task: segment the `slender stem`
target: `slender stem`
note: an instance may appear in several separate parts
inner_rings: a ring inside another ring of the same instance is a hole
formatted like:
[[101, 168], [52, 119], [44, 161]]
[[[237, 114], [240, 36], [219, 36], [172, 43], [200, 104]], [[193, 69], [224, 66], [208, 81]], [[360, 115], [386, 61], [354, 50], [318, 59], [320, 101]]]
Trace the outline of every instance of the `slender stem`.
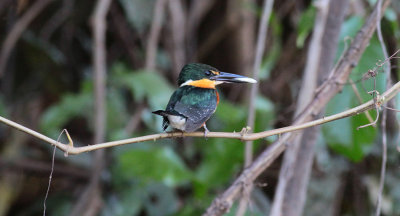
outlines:
[[[256, 53], [253, 68], [253, 78], [258, 81], [258, 78], [262, 60], [263, 54], [265, 49], [265, 45], [268, 26], [268, 21], [271, 13], [274, 0], [265, 0], [264, 2], [263, 11], [261, 19], [259, 26], [259, 30], [257, 38]], [[255, 115], [255, 103], [258, 92], [259, 83], [255, 83], [257, 84], [252, 85], [250, 94], [249, 109], [249, 113], [247, 121], [247, 125], [254, 129]], [[251, 163], [252, 159], [252, 141], [247, 141], [246, 144], [246, 157], [245, 166], [247, 166]]]
[[[46, 203], [50, 190], [50, 186], [52, 181], [53, 171], [54, 171], [55, 159], [56, 146], [55, 145], [53, 151], [52, 156], [51, 170], [50, 171], [48, 185], [45, 196], [43, 203], [43, 216], [47, 215], [46, 214]], [[57, 139], [58, 142], [61, 137], [61, 135], [65, 132], [67, 135], [68, 137], [68, 133], [66, 129], [64, 129], [60, 134]]]
[[[256, 50], [255, 57], [253, 65], [253, 78], [259, 81], [258, 77], [265, 48], [268, 26], [269, 22], [268, 21], [270, 17], [274, 1], [275, 0], [264, 0], [263, 4], [263, 8], [261, 20], [259, 24], [259, 29], [257, 37]], [[256, 113], [255, 104], [258, 92], [259, 85], [257, 81], [257, 83], [251, 86], [250, 96], [249, 103], [249, 109], [248, 114], [247, 125], [254, 129], [255, 125], [255, 117]], [[245, 214], [248, 201], [252, 190], [252, 186], [250, 185], [245, 189], [246, 191], [240, 202], [239, 207], [237, 211], [237, 216], [241, 216]], [[253, 141], [246, 141], [245, 146], [245, 161], [244, 168], [250, 165], [253, 159]]]
[[[386, 129], [387, 111], [385, 108], [382, 113], [381, 125], [382, 135], [382, 160], [380, 177], [379, 188], [377, 203], [375, 215], [379, 216], [381, 212], [381, 206], [384, 186], [386, 169], [387, 155], [387, 134]], [[389, 88], [391, 84], [390, 71], [391, 66], [390, 59], [388, 56], [388, 54], [384, 41], [382, 34], [381, 27], [381, 20], [377, 20], [377, 33], [380, 44], [385, 58], [385, 62], [381, 64], [384, 68], [386, 79], [386, 88]], [[379, 0], [377, 4], [378, 4], [378, 16], [380, 16], [382, 11], [382, 0]]]
[[[350, 77], [349, 82], [351, 85], [352, 89], [356, 96], [358, 101], [359, 101], [359, 104], [362, 104], [363, 102], [363, 101], [359, 92], [356, 85], [355, 84], [354, 82]], [[371, 124], [374, 121], [371, 116], [369, 112], [365, 112], [366, 117]], [[373, 127], [376, 127], [376, 125], [373, 125]]]
[[[355, 37], [350, 46], [339, 60], [328, 79], [322, 83], [316, 92], [313, 100], [301, 114], [295, 119], [295, 124], [302, 124], [309, 121], [318, 113], [322, 110], [325, 106], [343, 87], [342, 83], [346, 83], [350, 73], [361, 57], [371, 38], [376, 28], [376, 24], [377, 20], [382, 18], [377, 16], [377, 7], [375, 7], [368, 17], [366, 21]], [[287, 143], [293, 139], [296, 133], [287, 133], [280, 136], [278, 140], [273, 143], [258, 156], [251, 165], [242, 172], [236, 179], [221, 195], [217, 197], [207, 209], [203, 215], [221, 215], [229, 211], [233, 203], [241, 194], [244, 185], [250, 184], [266, 169], [267, 169], [286, 148]], [[380, 105], [394, 96], [398, 91], [396, 88], [400, 88], [400, 84], [398, 83], [382, 95], [377, 102]], [[372, 100], [367, 103], [357, 107], [357, 113], [374, 107], [374, 103]], [[390, 0], [385, 0], [382, 6], [382, 11], [389, 5]]]
[[[97, 0], [91, 19], [92, 23], [92, 29], [93, 43], [92, 47], [93, 53], [92, 57], [94, 84], [94, 141], [95, 143], [104, 142], [106, 133], [106, 73], [107, 69], [106, 56], [106, 34], [107, 24], [106, 17], [112, 1], [110, 0]], [[97, 215], [100, 209], [99, 207], [99, 203], [101, 199], [101, 190], [100, 181], [101, 173], [105, 166], [105, 150], [101, 149], [93, 154], [90, 181], [80, 195], [72, 209], [71, 215]]]
[[[200, 132], [184, 133], [180, 132], [164, 133], [148, 135], [144, 136], [121, 140], [78, 147], [74, 147], [72, 143], [66, 144], [61, 143], [44, 135], [32, 130], [17, 123], [0, 116], [0, 121], [7, 125], [29, 134], [43, 141], [56, 146], [63, 151], [69, 154], [73, 154], [73, 155], [96, 150], [122, 145], [147, 141], [154, 141], [159, 139], [179, 137], [204, 137], [204, 133]], [[371, 109], [376, 108], [372, 99], [370, 101], [358, 106], [340, 113], [318, 119], [301, 124], [281, 128], [255, 133], [245, 133], [235, 132], [231, 133], [227, 132], [209, 132], [206, 137], [217, 138], [229, 138], [243, 140], [255, 140], [285, 133], [299, 130], [318, 125], [355, 115], [357, 115]], [[400, 82], [398, 82], [385, 92], [382, 94], [381, 98], [377, 101], [379, 104], [383, 104], [393, 98], [400, 90]]]
[[149, 70], [154, 70], [156, 65], [156, 58], [157, 46], [161, 29], [162, 28], [162, 24], [164, 13], [164, 9], [166, 1], [167, 0], [157, 0], [153, 11], [153, 16], [149, 37], [146, 46], [145, 68]]

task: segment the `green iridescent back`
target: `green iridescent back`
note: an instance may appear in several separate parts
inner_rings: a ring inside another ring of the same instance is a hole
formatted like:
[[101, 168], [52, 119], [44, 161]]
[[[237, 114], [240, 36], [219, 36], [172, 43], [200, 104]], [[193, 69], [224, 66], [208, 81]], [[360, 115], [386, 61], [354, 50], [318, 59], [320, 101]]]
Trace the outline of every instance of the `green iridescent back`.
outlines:
[[170, 112], [174, 112], [187, 118], [187, 126], [186, 131], [190, 132], [195, 130], [202, 126], [211, 116], [215, 112], [217, 105], [217, 97], [215, 89], [211, 89], [199, 88], [191, 86], [184, 86], [176, 90], [172, 96], [167, 106], [166, 111]]

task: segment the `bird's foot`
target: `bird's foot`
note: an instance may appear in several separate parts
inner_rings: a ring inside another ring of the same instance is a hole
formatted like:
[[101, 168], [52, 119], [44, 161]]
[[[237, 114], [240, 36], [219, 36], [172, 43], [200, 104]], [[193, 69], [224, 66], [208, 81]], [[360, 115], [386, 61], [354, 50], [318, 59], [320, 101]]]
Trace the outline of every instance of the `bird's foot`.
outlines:
[[209, 131], [207, 127], [206, 128], [206, 124], [203, 125], [204, 131], [204, 138], [208, 139], [207, 138], [207, 135]]

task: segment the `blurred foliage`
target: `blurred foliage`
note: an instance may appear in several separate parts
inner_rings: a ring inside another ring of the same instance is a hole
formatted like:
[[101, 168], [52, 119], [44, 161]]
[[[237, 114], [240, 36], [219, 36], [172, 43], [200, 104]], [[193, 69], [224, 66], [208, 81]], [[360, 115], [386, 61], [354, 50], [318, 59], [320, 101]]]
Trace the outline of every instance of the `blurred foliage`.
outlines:
[[269, 78], [271, 70], [273, 69], [277, 62], [282, 52], [282, 39], [281, 41], [282, 33], [282, 27], [279, 22], [278, 18], [276, 16], [272, 11], [269, 25], [270, 29], [269, 30], [273, 36], [269, 43], [266, 43], [270, 46], [268, 53], [266, 53], [264, 58], [263, 58], [259, 74], [259, 79], [261, 80], [265, 80]]
[[1, 96], [0, 99], [0, 115], [4, 117], [8, 117], [8, 113], [6, 103], [5, 105], [4, 100]]
[[42, 130], [52, 137], [57, 137], [57, 136], [65, 125], [72, 119], [76, 117], [81, 117], [85, 118], [88, 122], [92, 122], [92, 112], [82, 112], [82, 110], [93, 110], [93, 85], [90, 81], [83, 84], [82, 91], [77, 94], [73, 94], [67, 93], [61, 97], [60, 101], [46, 110], [42, 116], [40, 125]]
[[[66, 2], [55, 1], [52, 5], [41, 13], [23, 34], [12, 55], [0, 87], [0, 115], [15, 119], [53, 138], [57, 138], [63, 127], [68, 129], [77, 146], [92, 142], [94, 110], [92, 66], [92, 37], [89, 22], [94, 2], [72, 1], [70, 11], [60, 13], [57, 9], [66, 7]], [[105, 159], [107, 165], [102, 174], [102, 216], [121, 215], [176, 215], [180, 216], [201, 215], [213, 199], [231, 184], [243, 168], [244, 154], [243, 141], [230, 139], [178, 138], [131, 144], [108, 149]], [[177, 88], [174, 49], [171, 8], [167, 3], [161, 25], [160, 40], [157, 45], [156, 67], [153, 71], [143, 68], [146, 49], [156, 0], [119, 0], [112, 3], [107, 19], [107, 128], [107, 140], [116, 140], [162, 132], [162, 118], [151, 113], [166, 106], [173, 91]], [[341, 215], [367, 215], [373, 211], [381, 159], [380, 132], [376, 127], [356, 128], [369, 122], [363, 113], [353, 117], [324, 124], [318, 142], [306, 207], [305, 215], [323, 215], [334, 212]], [[260, 93], [256, 99], [256, 121], [253, 131], [257, 132], [291, 124], [304, 62], [317, 11], [311, 1], [279, 1], [271, 15], [265, 54], [260, 69]], [[215, 62], [218, 69], [245, 74], [242, 50], [236, 47], [242, 38], [236, 38], [241, 22], [235, 22], [233, 26], [226, 27], [224, 17], [239, 14], [240, 10], [248, 10], [259, 19], [261, 9], [260, 2], [241, 4], [235, 11], [228, 1], [215, 1], [199, 21], [194, 38], [188, 38], [185, 42], [186, 62], [193, 61], [198, 51], [208, 45], [209, 52], [201, 61], [205, 63]], [[88, 153], [66, 158], [57, 151], [55, 175], [47, 204], [49, 215], [68, 215], [90, 178], [92, 154]], [[51, 161], [51, 145], [33, 145], [30, 139], [20, 156], [12, 160], [28, 163], [26, 171], [22, 169], [24, 185], [9, 206], [9, 215], [37, 215], [42, 213], [42, 198], [48, 182], [47, 166], [31, 171], [28, 165]], [[206, 124], [211, 131], [240, 131], [245, 127], [248, 113], [246, 93], [248, 85], [222, 85], [218, 89], [221, 99], [216, 112]], [[359, 62], [350, 75], [364, 102], [373, 98], [367, 92], [373, 90], [373, 79], [361, 79], [369, 69], [377, 68], [376, 87], [380, 93], [385, 89], [385, 76], [375, 64], [384, 59], [378, 39], [374, 36]], [[251, 199], [252, 203], [246, 215], [265, 215], [269, 210], [278, 177], [280, 160], [276, 161], [256, 182], [267, 183], [267, 187], [255, 187]], [[399, 159], [393, 137], [389, 145], [389, 159], [385, 195], [385, 215], [400, 215], [400, 192], [398, 168]], [[364, 22], [374, 0], [369, 0], [363, 7], [365, 14], [350, 11], [341, 29], [336, 62]], [[326, 108], [326, 115], [335, 114], [360, 104], [349, 82], [344, 84], [343, 90], [332, 99]], [[394, 6], [386, 11], [382, 25], [385, 37], [390, 38], [391, 50], [398, 46], [400, 37], [399, 11]], [[0, 25], [3, 39], [20, 16], [10, 5], [10, 12], [0, 11], [0, 15], [7, 14]], [[255, 141], [254, 153], [259, 155], [277, 136]], [[186, 19], [192, 21], [190, 15], [194, 1], [184, 1]], [[6, 127], [0, 127], [0, 137], [3, 143], [9, 143]], [[22, 7], [22, 13], [32, 5], [30, 1], [23, 8], [17, 0], [11, 5]], [[226, 31], [220, 40], [212, 34], [222, 29]], [[235, 202], [228, 215], [235, 215], [237, 207]], [[45, 37], [42, 31], [52, 28], [54, 32]], [[61, 22], [53, 17], [66, 13]], [[62, 167], [63, 174], [58, 173], [58, 166]], [[369, 112], [374, 119], [376, 115], [373, 110]], [[9, 173], [12, 168], [0, 170]], [[136, 126], [128, 130], [133, 121]]]
[[[174, 214], [178, 213], [176, 193], [173, 188], [182, 187], [193, 192], [193, 203], [201, 203], [198, 210], [203, 209], [214, 196], [212, 190], [228, 183], [232, 176], [240, 170], [243, 162], [243, 143], [237, 140], [209, 139], [205, 140], [199, 137], [191, 146], [184, 147], [189, 157], [194, 154], [200, 154], [202, 159], [195, 169], [190, 170], [182, 159], [190, 160], [184, 155], [180, 155], [176, 153], [178, 147], [174, 147], [175, 140], [167, 141], [163, 140], [157, 141], [160, 145], [150, 142], [142, 143], [115, 149], [113, 156], [116, 160], [111, 167], [113, 194], [107, 201], [107, 205], [104, 215], [129, 215], [138, 213], [143, 207], [149, 215], [160, 215], [164, 210], [166, 214]], [[173, 90], [171, 84], [154, 72], [142, 70], [133, 71], [122, 63], [113, 64], [108, 81], [107, 111], [108, 133], [111, 137], [127, 138], [128, 134], [124, 134], [124, 125], [129, 114], [126, 108], [126, 94], [136, 103], [147, 103], [150, 109], [146, 109], [141, 116], [149, 129], [134, 134], [138, 136], [146, 134], [151, 131], [161, 131], [161, 119], [151, 115], [150, 111], [166, 105]], [[60, 130], [69, 122], [78, 117], [83, 117], [89, 124], [93, 119], [92, 112], [82, 112], [82, 110], [92, 110], [93, 102], [92, 93], [93, 83], [89, 80], [84, 82], [79, 92], [75, 94], [66, 94], [56, 103], [44, 112], [41, 119], [41, 129], [51, 136], [57, 136]], [[233, 104], [224, 98], [222, 93], [220, 103], [214, 117], [210, 121], [209, 128], [213, 130], [240, 131], [245, 124], [248, 112], [244, 106]], [[271, 128], [270, 123], [274, 116], [272, 103], [266, 98], [259, 95], [256, 101], [257, 117], [255, 131], [261, 131]], [[186, 207], [180, 214], [185, 215], [190, 215], [197, 210]], [[152, 198], [147, 196], [157, 196], [158, 211]], [[165, 207], [170, 208], [167, 212]]]
[[[128, 180], [130, 179], [139, 178], [139, 181], [143, 184], [147, 184], [153, 182], [160, 182], [170, 187], [174, 187], [183, 183], [191, 179], [191, 173], [177, 154], [170, 148], [166, 146], [167, 147], [153, 147], [142, 149], [131, 149], [120, 154], [118, 158], [118, 166], [115, 172], [118, 177]], [[149, 143], [145, 143], [143, 144], [152, 145]]]
[[168, 103], [170, 95], [172, 95], [173, 91], [173, 87], [161, 76], [158, 73], [144, 70], [133, 71], [127, 68], [127, 66], [119, 63], [112, 67], [112, 75], [110, 79], [113, 84], [118, 87], [124, 87], [130, 90], [134, 98], [135, 102], [142, 102], [146, 99], [148, 104], [151, 109], [156, 109]]
[[296, 44], [298, 48], [303, 48], [304, 46], [305, 41], [312, 31], [314, 26], [314, 22], [316, 14], [316, 10], [314, 6], [311, 6], [301, 15], [297, 28], [298, 35], [296, 40]]
[[140, 33], [144, 33], [144, 31], [151, 23], [153, 16], [153, 9], [155, 4], [155, 0], [145, 0], [147, 1], [139, 0], [118, 0], [121, 4], [127, 18], [132, 27]]
[[[369, 153], [377, 135], [377, 128], [369, 127], [358, 129], [356, 128], [369, 123], [364, 113], [350, 118], [346, 118], [323, 125], [323, 129], [324, 137], [327, 143], [332, 149], [354, 161], [361, 161], [365, 155]], [[370, 43], [360, 60], [358, 65], [352, 71], [351, 77], [361, 97], [362, 101], [367, 101], [373, 98], [366, 92], [374, 90], [373, 79], [363, 80], [363, 75], [367, 73], [369, 69], [377, 69], [378, 75], [376, 78], [376, 90], [382, 93], [385, 88], [385, 82], [384, 75], [381, 68], [377, 68], [378, 59], [384, 61], [384, 57], [378, 39], [374, 36], [370, 41]], [[346, 109], [360, 105], [350, 82], [345, 84], [343, 90], [332, 99], [328, 104], [326, 111], [327, 115], [338, 113]], [[340, 48], [342, 53], [346, 42], [346, 37], [355, 35], [357, 30], [361, 27], [363, 20], [358, 17], [352, 17], [344, 22], [340, 38]], [[375, 119], [374, 111], [369, 111], [373, 119]]]

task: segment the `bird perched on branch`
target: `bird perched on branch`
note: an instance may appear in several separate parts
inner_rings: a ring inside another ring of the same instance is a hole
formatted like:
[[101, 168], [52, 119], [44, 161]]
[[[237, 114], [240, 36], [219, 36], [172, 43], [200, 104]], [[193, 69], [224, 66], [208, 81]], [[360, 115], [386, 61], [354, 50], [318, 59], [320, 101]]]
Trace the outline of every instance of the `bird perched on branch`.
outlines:
[[179, 88], [173, 93], [165, 110], [159, 110], [152, 112], [163, 117], [163, 130], [166, 130], [168, 126], [186, 132], [192, 132], [203, 126], [205, 131], [205, 135], [207, 134], [208, 130], [206, 126], [206, 122], [216, 110], [219, 101], [219, 97], [216, 86], [222, 83], [256, 83], [256, 80], [240, 75], [222, 72], [211, 66], [205, 64], [191, 63], [184, 66], [179, 75], [178, 82]]

